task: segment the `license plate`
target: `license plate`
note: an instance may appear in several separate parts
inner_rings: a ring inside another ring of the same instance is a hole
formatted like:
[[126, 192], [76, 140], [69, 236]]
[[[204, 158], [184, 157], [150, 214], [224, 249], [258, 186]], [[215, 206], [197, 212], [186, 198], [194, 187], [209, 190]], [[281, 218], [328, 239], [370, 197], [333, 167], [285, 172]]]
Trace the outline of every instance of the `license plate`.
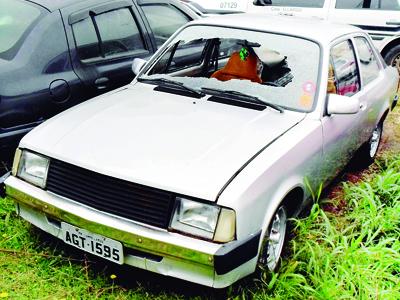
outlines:
[[119, 264], [123, 264], [123, 248], [121, 243], [112, 239], [105, 237], [71, 225], [67, 223], [61, 222], [61, 228], [64, 242], [82, 250], [103, 258], [114, 262]]

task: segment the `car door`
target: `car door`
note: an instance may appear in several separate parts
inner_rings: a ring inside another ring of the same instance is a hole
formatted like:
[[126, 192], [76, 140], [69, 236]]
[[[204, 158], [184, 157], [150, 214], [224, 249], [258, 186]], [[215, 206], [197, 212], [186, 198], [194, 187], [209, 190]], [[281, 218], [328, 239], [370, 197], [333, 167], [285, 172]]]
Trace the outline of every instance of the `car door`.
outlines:
[[[324, 142], [324, 165], [321, 167], [323, 176], [327, 182], [337, 175], [339, 171], [343, 169], [355, 152], [360, 146], [364, 138], [364, 128], [366, 121], [366, 111], [368, 108], [361, 90], [361, 83], [359, 70], [355, 53], [355, 48], [350, 36], [336, 42], [331, 46], [330, 53], [330, 62], [333, 68], [337, 94], [349, 97], [356, 97], [360, 99], [362, 107], [358, 113], [354, 114], [334, 114], [330, 115], [326, 114], [322, 117], [322, 122]], [[326, 99], [329, 101], [329, 94]]]
[[248, 8], [248, 12], [263, 13], [278, 15], [293, 16], [310, 17], [322, 19], [326, 19], [328, 16], [328, 9], [329, 9], [331, 0], [255, 0]]
[[397, 0], [337, 0], [332, 2], [329, 15], [329, 19], [335, 22], [350, 24], [355, 25], [367, 31], [372, 37], [378, 47], [384, 39], [395, 35], [399, 35], [400, 27], [400, 2]]
[[144, 21], [147, 22], [151, 32], [150, 36], [154, 37], [154, 42], [157, 49], [179, 28], [188, 22], [199, 18], [196, 14], [178, 2], [169, 0], [137, 0], [138, 6], [143, 16]]
[[147, 57], [154, 52], [147, 30], [133, 2], [126, 0], [99, 2], [94, 0], [81, 3], [62, 9], [62, 14], [68, 39], [73, 66], [76, 73], [86, 86], [89, 93], [93, 96], [129, 83], [134, 77], [131, 67], [133, 59], [137, 57], [142, 58]]
[[378, 54], [375, 48], [373, 47], [371, 39], [366, 36], [361, 34], [353, 38], [355, 46], [361, 78], [361, 90], [358, 95], [364, 110], [366, 120], [364, 123], [362, 134], [364, 141], [368, 140], [376, 124], [381, 112], [382, 106], [383, 108], [387, 92], [383, 86], [385, 87], [382, 61], [378, 59]]

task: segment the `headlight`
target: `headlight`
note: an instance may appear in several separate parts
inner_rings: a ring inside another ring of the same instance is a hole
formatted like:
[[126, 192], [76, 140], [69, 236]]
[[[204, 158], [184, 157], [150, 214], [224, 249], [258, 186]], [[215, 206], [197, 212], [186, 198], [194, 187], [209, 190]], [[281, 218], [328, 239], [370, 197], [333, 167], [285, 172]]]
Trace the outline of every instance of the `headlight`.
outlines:
[[49, 163], [49, 159], [41, 155], [36, 154], [25, 150], [23, 150], [20, 159], [17, 173], [17, 177], [25, 180], [26, 181], [42, 188], [44, 188], [46, 184], [47, 175]]
[[235, 235], [235, 215], [234, 211], [216, 205], [212, 205], [177, 197], [176, 200], [176, 205], [170, 227], [176, 230], [207, 239], [219, 242], [227, 242], [234, 239]]

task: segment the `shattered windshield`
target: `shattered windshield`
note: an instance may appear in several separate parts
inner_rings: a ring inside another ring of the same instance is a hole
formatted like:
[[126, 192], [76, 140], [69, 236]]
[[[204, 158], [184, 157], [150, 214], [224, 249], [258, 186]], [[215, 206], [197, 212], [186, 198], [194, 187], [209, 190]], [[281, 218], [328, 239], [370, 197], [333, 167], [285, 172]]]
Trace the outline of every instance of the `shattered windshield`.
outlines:
[[320, 49], [318, 45], [314, 42], [297, 37], [247, 30], [208, 26], [191, 26], [182, 31], [169, 45], [161, 55], [145, 71], [138, 80], [171, 80], [197, 91], [221, 91], [238, 92], [287, 109], [307, 112], [313, 109], [318, 77]]

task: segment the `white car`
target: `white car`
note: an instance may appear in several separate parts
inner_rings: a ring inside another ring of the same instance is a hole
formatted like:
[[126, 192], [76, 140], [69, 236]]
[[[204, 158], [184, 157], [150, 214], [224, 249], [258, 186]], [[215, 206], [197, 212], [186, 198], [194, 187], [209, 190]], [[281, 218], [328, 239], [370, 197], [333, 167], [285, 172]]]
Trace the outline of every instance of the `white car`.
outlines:
[[131, 84], [83, 103], [45, 122], [23, 138], [16, 153], [12, 174], [4, 182], [6, 196], [15, 202], [19, 215], [41, 229], [80, 249], [119, 264], [123, 264], [217, 288], [226, 287], [243, 277], [254, 272], [259, 264], [271, 271], [277, 270], [287, 233], [288, 218], [296, 216], [309, 202], [311, 193], [334, 178], [356, 152], [370, 162], [374, 158], [378, 148], [384, 121], [396, 92], [398, 74], [395, 68], [386, 66], [367, 34], [354, 27], [311, 20], [301, 20], [241, 14], [206, 18], [188, 24], [169, 39], [143, 68], [137, 60], [134, 68], [140, 72]]
[[303, 16], [324, 19], [334, 22], [349, 24], [354, 25], [368, 32], [371, 36], [376, 46], [381, 53], [388, 65], [395, 66], [400, 71], [400, 0], [254, 0], [250, 0], [247, 7], [247, 12], [258, 13], [263, 13], [290, 16]]

